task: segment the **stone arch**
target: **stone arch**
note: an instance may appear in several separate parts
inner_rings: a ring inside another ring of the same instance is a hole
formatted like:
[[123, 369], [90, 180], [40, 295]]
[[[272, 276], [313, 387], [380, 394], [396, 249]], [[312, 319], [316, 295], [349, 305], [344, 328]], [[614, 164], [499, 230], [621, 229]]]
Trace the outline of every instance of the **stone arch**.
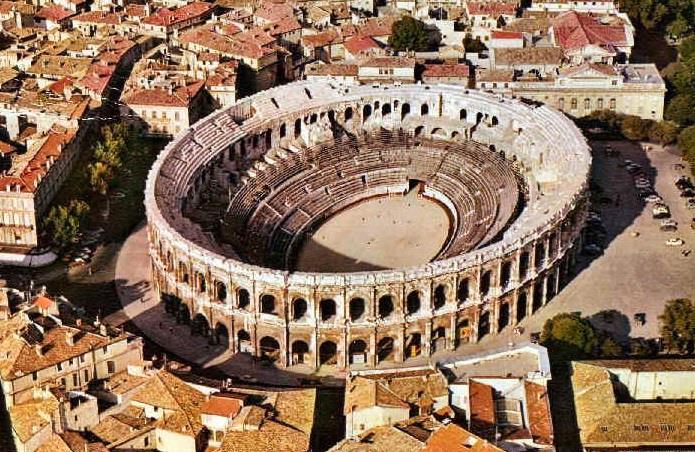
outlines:
[[471, 337], [472, 333], [470, 322], [470, 320], [466, 318], [457, 321], [457, 332], [456, 336], [460, 344], [461, 343], [466, 343], [470, 342]]
[[368, 349], [367, 344], [364, 340], [356, 339], [351, 342], [348, 349], [349, 357], [349, 364], [366, 364], [367, 360], [367, 351]]
[[191, 331], [194, 335], [198, 334], [204, 337], [208, 336], [210, 332], [210, 325], [206, 317], [201, 313], [197, 313], [194, 317], [191, 323]]
[[445, 137], [446, 135], [445, 131], [441, 128], [440, 127], [436, 127], [431, 130], [431, 134], [432, 136]]
[[295, 121], [294, 126], [294, 139], [299, 138], [300, 134], [301, 136], [302, 123], [301, 118], [297, 118]]
[[446, 345], [446, 330], [444, 326], [439, 326], [432, 331], [431, 343], [432, 347], [432, 353], [444, 350]]
[[366, 314], [366, 303], [364, 299], [360, 297], [355, 297], [350, 300], [349, 305], [349, 312], [350, 320], [354, 322], [359, 320], [363, 318]]
[[344, 116], [344, 120], [347, 121], [351, 120], [353, 116], [353, 111], [352, 107], [348, 107], [345, 109]]
[[272, 131], [271, 129], [267, 129], [264, 133], [265, 145], [266, 149], [270, 149], [272, 146]]
[[372, 113], [372, 107], [370, 104], [366, 104], [363, 106], [362, 113], [362, 117], [363, 117], [362, 121], [363, 123], [367, 121], [371, 115]]
[[185, 324], [189, 324], [191, 319], [189, 307], [184, 303], [182, 303], [179, 308], [179, 311], [177, 317], [177, 323]]
[[519, 279], [524, 280], [528, 275], [530, 264], [530, 253], [527, 251], [523, 251], [520, 256], [519, 263]]
[[450, 137], [453, 140], [455, 140], [459, 138], [460, 134], [458, 131], [452, 131]]
[[459, 119], [462, 120], [466, 120], [467, 118], [467, 112], [465, 108], [461, 108], [459, 112]]
[[307, 317], [308, 309], [308, 304], [305, 299], [300, 297], [296, 298], [292, 301], [292, 320], [297, 321], [301, 320]]
[[421, 306], [421, 296], [419, 290], [413, 290], [407, 295], [406, 300], [406, 314], [412, 315], [416, 313], [420, 310]]
[[491, 284], [492, 274], [491, 270], [487, 270], [482, 273], [479, 286], [479, 291], [481, 298], [487, 296], [490, 292], [491, 288]]
[[388, 317], [393, 314], [395, 310], [395, 306], [393, 296], [389, 294], [387, 294], [380, 297], [378, 301], [378, 316], [383, 319]]
[[187, 265], [183, 262], [179, 262], [178, 269], [179, 277], [179, 281], [188, 284], [190, 279]]
[[484, 311], [486, 312], [481, 313], [479, 320], [478, 327], [478, 339], [482, 339], [485, 336], [490, 333], [490, 315], [489, 311]]
[[545, 253], [545, 247], [543, 241], [539, 241], [535, 246], [534, 250], [535, 265], [537, 269], [543, 268], [544, 263], [546, 254]]
[[320, 344], [319, 351], [319, 365], [337, 365], [338, 352], [337, 351], [337, 346], [335, 342], [328, 340]]
[[556, 289], [555, 278], [554, 274], [550, 274], [547, 278], [546, 283], [546, 293], [545, 300], [546, 298], [546, 303], [550, 301], [554, 297], [556, 293]]
[[217, 280], [215, 283], [215, 288], [216, 296], [217, 300], [222, 302], [226, 301], [227, 297], [227, 287], [225, 283], [221, 281]]
[[171, 251], [167, 251], [166, 256], [166, 269], [169, 273], [174, 271], [174, 260]]
[[512, 265], [511, 261], [504, 261], [501, 267], [500, 278], [500, 284], [503, 289], [508, 286], [511, 280], [512, 269]]
[[516, 306], [516, 319], [517, 323], [524, 319], [526, 317], [528, 305], [527, 307], [527, 296], [526, 292], [522, 292], [518, 294]]
[[457, 299], [461, 302], [467, 301], [470, 297], [470, 281], [468, 277], [467, 277], [460, 280], [458, 285], [457, 292]]
[[422, 349], [422, 336], [420, 332], [413, 332], [406, 337], [405, 348], [405, 359], [413, 358], [420, 356]]
[[280, 345], [278, 341], [274, 338], [270, 336], [265, 336], [259, 341], [260, 357], [263, 359], [269, 360], [271, 362], [275, 362], [279, 359], [280, 355]]
[[476, 124], [480, 124], [483, 119], [484, 116], [482, 112], [478, 112], [476, 115]]
[[239, 288], [237, 291], [237, 299], [238, 309], [249, 310], [250, 306], [250, 295], [248, 290], [244, 288]]
[[377, 344], [377, 348], [376, 352], [377, 356], [377, 364], [385, 361], [391, 361], [395, 360], [395, 340], [391, 337], [388, 336], [381, 339]]
[[260, 312], [267, 314], [276, 314], [276, 299], [274, 295], [268, 294], [263, 294], [260, 298]]
[[410, 105], [409, 103], [404, 103], [401, 108], [401, 117], [402, 121], [408, 115], [409, 115], [411, 110]]
[[335, 300], [328, 298], [320, 301], [319, 307], [320, 317], [321, 321], [326, 322], [335, 319], [337, 312], [337, 306]]
[[283, 123], [282, 125], [281, 123], [279, 130], [279, 134], [280, 138], [285, 138], [287, 134], [287, 127], [285, 123]]
[[291, 347], [292, 361], [293, 364], [303, 364], [307, 362], [310, 356], [310, 350], [308, 345], [305, 341], [297, 340], [292, 343]]
[[508, 302], [506, 302], [501, 304], [499, 308], [498, 319], [498, 325], [497, 332], [502, 331], [505, 327], [509, 325], [510, 319], [510, 306]]
[[417, 126], [414, 130], [414, 136], [418, 137], [419, 136], [421, 135], [424, 129], [424, 126], [420, 125], [421, 126]]
[[391, 106], [389, 103], [384, 103], [381, 108], [381, 112], [383, 117], [390, 115], [392, 111]]
[[543, 281], [539, 280], [534, 283], [533, 297], [532, 302], [532, 313], [534, 313], [542, 306], [543, 296]]
[[496, 116], [492, 116], [491, 123], [492, 126], [497, 126], [499, 123], [499, 121], [497, 117]]
[[223, 345], [224, 349], [229, 347], [229, 332], [226, 326], [219, 321], [215, 326], [214, 331], [214, 340], [216, 344]]
[[429, 106], [427, 103], [423, 103], [420, 108], [420, 115], [423, 116], [427, 116], [429, 113]]
[[253, 349], [251, 341], [251, 336], [246, 330], [242, 329], [237, 331], [237, 344], [238, 352], [243, 353], [250, 353]]
[[443, 284], [438, 284], [435, 288], [433, 295], [433, 305], [435, 310], [441, 309], [445, 306], [447, 299], [447, 287]]

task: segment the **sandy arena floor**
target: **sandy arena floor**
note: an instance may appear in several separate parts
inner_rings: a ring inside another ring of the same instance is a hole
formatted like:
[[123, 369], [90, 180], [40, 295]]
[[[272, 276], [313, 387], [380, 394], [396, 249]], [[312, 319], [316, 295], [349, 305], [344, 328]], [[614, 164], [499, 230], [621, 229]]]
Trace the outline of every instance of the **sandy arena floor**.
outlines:
[[381, 197], [362, 202], [338, 213], [322, 224], [312, 237], [303, 244], [297, 256], [296, 269], [300, 271], [341, 272], [360, 271], [411, 266], [429, 262], [440, 252], [448, 237], [450, 222], [445, 208], [438, 203], [427, 198], [421, 197], [414, 190], [405, 196]]

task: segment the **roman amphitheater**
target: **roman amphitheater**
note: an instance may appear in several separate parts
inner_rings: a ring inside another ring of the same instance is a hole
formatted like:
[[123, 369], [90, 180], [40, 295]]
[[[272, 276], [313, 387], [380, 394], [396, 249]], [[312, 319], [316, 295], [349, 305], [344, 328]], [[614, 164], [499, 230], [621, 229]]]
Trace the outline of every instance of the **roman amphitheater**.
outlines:
[[393, 365], [446, 350], [452, 351], [516, 325], [548, 303], [563, 286], [576, 257], [587, 208], [586, 188], [591, 162], [589, 147], [578, 129], [557, 110], [447, 85], [351, 86], [325, 81], [295, 83], [264, 91], [205, 118], [172, 141], [154, 164], [147, 182], [146, 205], [153, 281], [167, 312], [199, 334], [238, 353], [248, 353], [286, 367], [361, 366]]

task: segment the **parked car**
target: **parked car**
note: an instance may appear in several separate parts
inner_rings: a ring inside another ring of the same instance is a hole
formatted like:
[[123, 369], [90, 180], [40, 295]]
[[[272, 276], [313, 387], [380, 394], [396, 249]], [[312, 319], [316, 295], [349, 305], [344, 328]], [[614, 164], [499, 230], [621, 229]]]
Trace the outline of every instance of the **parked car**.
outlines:
[[684, 245], [685, 242], [681, 239], [679, 238], [671, 238], [667, 240], [666, 240], [665, 244], [668, 246], [680, 247], [680, 246]]
[[683, 176], [678, 177], [675, 182], [675, 186], [680, 190], [683, 190], [687, 188], [693, 188], [693, 186], [692, 182], [689, 177], [683, 175]]
[[658, 195], [654, 193], [652, 194], [651, 194], [645, 198], [645, 201], [649, 203], [654, 203], [661, 202], [662, 200], [662, 198]]
[[673, 220], [669, 219], [666, 219], [661, 221], [660, 226], [660, 230], [666, 232], [676, 232], [677, 230], [677, 222]]
[[670, 211], [668, 207], [666, 205], [662, 204], [657, 204], [652, 210], [652, 212], [653, 218], [657, 219], [668, 218], [670, 217]]
[[592, 243], [585, 245], [582, 250], [584, 254], [591, 256], [597, 256], [601, 254], [603, 250], [601, 246], [595, 243]]
[[695, 190], [691, 188], [686, 188], [682, 190], [681, 191], [680, 196], [686, 198], [691, 198], [695, 197]]
[[691, 199], [693, 198], [686, 200], [686, 208], [691, 209], [695, 209], [695, 199]]

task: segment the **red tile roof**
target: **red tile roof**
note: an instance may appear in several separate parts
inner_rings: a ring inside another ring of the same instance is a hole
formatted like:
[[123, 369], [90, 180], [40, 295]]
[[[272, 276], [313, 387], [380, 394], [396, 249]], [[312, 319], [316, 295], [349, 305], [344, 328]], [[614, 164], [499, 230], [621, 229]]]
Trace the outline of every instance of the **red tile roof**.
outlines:
[[54, 303], [54, 301], [44, 296], [37, 296], [34, 300], [33, 304], [39, 308], [42, 309], [49, 309]]
[[552, 22], [552, 26], [555, 39], [559, 46], [566, 50], [573, 50], [589, 45], [595, 45], [603, 47], [622, 46], [627, 45], [627, 39], [624, 25], [606, 24], [602, 24], [599, 19], [591, 15], [574, 11], [570, 11], [556, 17]]
[[494, 388], [488, 385], [478, 382], [474, 380], [470, 380], [469, 387], [470, 421], [471, 430], [476, 434], [486, 439], [491, 440], [495, 440], [495, 426], [496, 422], [494, 396]]
[[492, 39], [523, 39], [523, 32], [508, 31], [498, 30], [492, 30], [491, 35]]
[[138, 105], [160, 106], [183, 107], [188, 107], [195, 96], [199, 94], [204, 85], [204, 81], [195, 81], [185, 86], [181, 86], [177, 87], [170, 92], [163, 88], [142, 89], [142, 88], [129, 90], [124, 97], [123, 102], [131, 106]]
[[120, 14], [101, 11], [88, 11], [73, 17], [72, 20], [74, 22], [79, 22], [99, 24], [115, 25], [121, 23], [121, 18]]
[[372, 49], [380, 49], [380, 47], [375, 40], [368, 36], [356, 36], [350, 38], [346, 40], [344, 44], [345, 50], [354, 55], [366, 52]]
[[468, 15], [490, 15], [494, 17], [497, 17], [501, 15], [515, 15], [517, 7], [514, 3], [494, 2], [486, 3], [488, 2], [469, 2], [467, 5]]
[[502, 452], [502, 450], [485, 440], [477, 436], [454, 424], [450, 424], [439, 429], [430, 435], [422, 452]]
[[294, 12], [292, 6], [286, 3], [279, 3], [275, 4], [271, 3], [264, 3], [254, 12], [254, 16], [266, 20], [264, 21], [275, 22], [289, 18], [294, 18]]
[[526, 400], [531, 433], [535, 442], [541, 444], [553, 444], [553, 429], [547, 391], [547, 387], [529, 381], [525, 381]]
[[243, 402], [236, 398], [220, 396], [216, 395], [212, 395], [208, 401], [201, 406], [201, 413], [206, 414], [220, 416], [230, 418], [236, 416], [242, 408]]
[[170, 26], [196, 18], [205, 16], [213, 11], [214, 5], [203, 2], [194, 2], [173, 10], [162, 8], [158, 10], [153, 14], [144, 19], [143, 23], [160, 26]]
[[56, 5], [49, 4], [40, 9], [36, 14], [36, 17], [43, 19], [48, 20], [55, 22], [59, 22], [75, 14], [73, 12]]
[[464, 64], [426, 64], [425, 69], [422, 74], [423, 78], [428, 77], [469, 77], [470, 69], [468, 65]]

